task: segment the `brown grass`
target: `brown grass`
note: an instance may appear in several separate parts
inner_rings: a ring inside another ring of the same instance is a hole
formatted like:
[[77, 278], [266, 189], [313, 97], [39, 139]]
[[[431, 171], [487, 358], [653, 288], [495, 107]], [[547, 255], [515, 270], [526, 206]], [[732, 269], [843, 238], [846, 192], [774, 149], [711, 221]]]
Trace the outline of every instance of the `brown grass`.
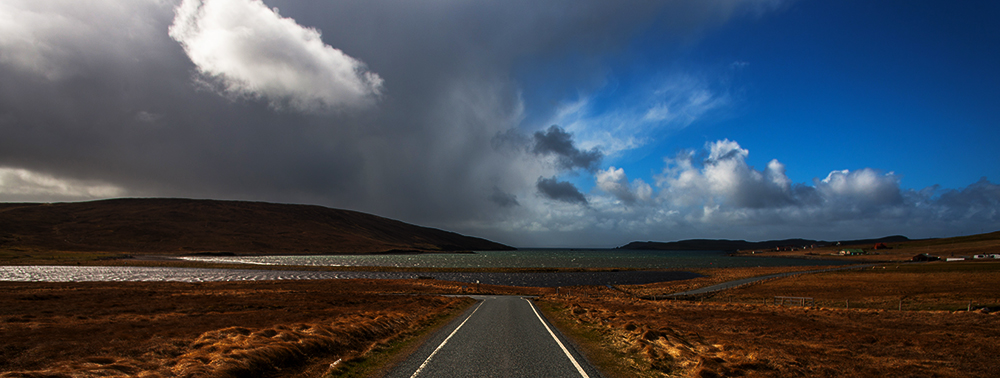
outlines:
[[750, 267], [728, 268], [696, 269], [686, 270], [705, 276], [687, 280], [671, 281], [640, 285], [622, 285], [618, 287], [622, 291], [638, 297], [657, 297], [679, 292], [687, 291], [735, 280], [772, 274], [826, 269], [832, 266], [792, 266], [778, 267]]
[[[592, 356], [622, 356], [604, 362], [605, 372], [614, 377], [817, 376], [860, 376], [963, 377], [1000, 375], [1000, 361], [994, 358], [1000, 351], [1000, 316], [997, 312], [965, 311], [967, 301], [998, 311], [996, 282], [1000, 279], [1000, 265], [940, 263], [846, 272], [811, 274], [780, 279], [717, 294], [702, 301], [650, 301], [621, 296], [545, 295], [542, 308], [564, 328], [569, 327]], [[762, 305], [763, 300], [775, 296], [814, 296], [821, 307]], [[866, 303], [874, 304], [888, 300], [891, 309], [856, 308]], [[961, 307], [963, 311], [914, 311], [914, 309], [943, 307]], [[844, 309], [841, 301], [851, 297], [852, 309]], [[898, 310], [898, 298], [906, 298], [903, 312]], [[821, 301], [830, 298], [830, 308]]]
[[[0, 377], [68, 377], [109, 376], [182, 377], [206, 376], [227, 377], [322, 375], [335, 362], [362, 357], [388, 341], [418, 329], [443, 314], [455, 312], [470, 303], [470, 299], [420, 295], [392, 295], [409, 293], [457, 291], [457, 284], [427, 280], [400, 281], [386, 280], [334, 280], [316, 281], [185, 283], [0, 283]], [[485, 291], [513, 290], [485, 286]]]
[[936, 262], [920, 264], [884, 264], [867, 269], [800, 275], [718, 293], [709, 298], [714, 301], [755, 303], [759, 300], [783, 296], [812, 297], [821, 307], [856, 307], [899, 310], [901, 303], [904, 310], [952, 310], [967, 309], [970, 303], [976, 307], [1000, 307], [1000, 262]]

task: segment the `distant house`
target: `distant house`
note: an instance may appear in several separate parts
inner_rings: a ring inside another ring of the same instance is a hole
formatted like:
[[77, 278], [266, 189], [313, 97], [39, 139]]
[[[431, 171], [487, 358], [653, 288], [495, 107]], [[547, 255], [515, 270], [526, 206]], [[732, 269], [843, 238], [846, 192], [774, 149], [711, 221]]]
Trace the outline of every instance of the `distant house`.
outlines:
[[874, 245], [874, 249], [878, 250], [885, 249], [892, 249], [884, 243], [878, 243]]
[[950, 257], [945, 259], [949, 262], [956, 261], [963, 261], [966, 259], [963, 257]]
[[936, 261], [940, 260], [940, 258], [936, 256], [932, 256], [925, 253], [923, 254], [919, 254], [911, 258], [911, 261]]
[[839, 251], [839, 255], [848, 256], [863, 255], [868, 254], [862, 249], [843, 249]]

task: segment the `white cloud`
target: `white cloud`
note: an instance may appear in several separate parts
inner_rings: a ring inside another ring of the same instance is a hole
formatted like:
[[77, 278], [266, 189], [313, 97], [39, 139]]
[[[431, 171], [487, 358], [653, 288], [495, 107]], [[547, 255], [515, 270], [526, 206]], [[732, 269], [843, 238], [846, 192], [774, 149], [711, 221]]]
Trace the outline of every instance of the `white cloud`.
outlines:
[[54, 199], [63, 200], [80, 200], [118, 197], [125, 194], [125, 190], [114, 185], [56, 177], [43, 173], [17, 168], [0, 167], [0, 201], [50, 201]]
[[267, 8], [261, 0], [184, 0], [176, 9], [175, 19], [169, 30], [170, 36], [180, 43], [200, 72], [218, 84], [230, 95], [267, 98], [275, 108], [288, 105], [299, 110], [310, 111], [344, 107], [363, 107], [371, 104], [381, 93], [383, 80], [378, 74], [368, 71], [364, 63], [324, 43], [319, 30], [300, 26], [294, 19], [281, 17], [276, 10]]
[[[628, 150], [638, 148], [664, 135], [664, 131], [672, 131], [682, 129], [729, 106], [732, 102], [726, 87], [719, 85], [713, 86], [711, 80], [686, 74], [675, 74], [659, 81], [656, 85], [637, 90], [619, 106], [614, 106], [609, 110], [599, 110], [608, 106], [594, 99], [603, 96], [601, 92], [581, 96], [576, 100], [562, 104], [547, 123], [559, 125], [575, 134], [579, 145], [584, 149], [598, 148], [609, 156]], [[610, 86], [604, 90], [617, 90]]]
[[711, 90], [707, 82], [693, 77], [684, 75], [674, 77], [666, 81], [661, 88], [655, 91], [651, 97], [652, 105], [644, 114], [643, 120], [668, 125], [677, 128], [684, 128], [700, 118], [710, 111], [727, 105], [731, 100], [727, 94]]
[[[587, 213], [581, 221], [589, 224], [580, 226], [590, 240], [599, 241], [601, 237], [631, 240], [672, 240], [703, 237], [741, 238], [755, 240], [795, 237], [825, 238], [830, 240], [903, 234], [913, 237], [945, 236], [963, 233], [970, 229], [988, 231], [1000, 228], [1000, 186], [983, 179], [961, 190], [941, 190], [935, 187], [918, 191], [901, 189], [899, 176], [870, 168], [834, 171], [809, 183], [791, 183], [781, 162], [772, 159], [763, 169], [756, 169], [745, 162], [751, 152], [734, 141], [720, 140], [705, 145], [704, 151], [686, 151], [666, 160], [666, 167], [656, 178], [655, 190], [638, 179], [630, 183], [624, 169], [613, 167], [597, 172], [595, 182], [600, 191], [592, 193]], [[569, 220], [551, 219], [557, 223]]]
[[901, 203], [903, 199], [899, 186], [899, 179], [891, 172], [883, 174], [869, 168], [854, 171], [844, 170], [831, 172], [827, 177], [821, 180], [814, 180], [814, 185], [818, 193], [828, 202], [851, 206], [871, 206], [892, 205]]
[[748, 165], [746, 161], [749, 151], [740, 147], [736, 141], [723, 140], [708, 144], [709, 157], [699, 165], [694, 162], [695, 153], [691, 151], [684, 153], [673, 159], [667, 159], [668, 166], [657, 179], [663, 199], [677, 206], [710, 205], [718, 205], [736, 208], [760, 208], [782, 206], [795, 202], [791, 189], [791, 182], [785, 174], [784, 165], [773, 159], [763, 171], [759, 171]]
[[623, 169], [612, 166], [605, 170], [597, 172], [596, 181], [598, 187], [602, 190], [612, 195], [627, 205], [631, 205], [638, 201], [649, 201], [652, 196], [652, 190], [651, 186], [640, 179], [635, 180], [630, 184], [626, 175]]

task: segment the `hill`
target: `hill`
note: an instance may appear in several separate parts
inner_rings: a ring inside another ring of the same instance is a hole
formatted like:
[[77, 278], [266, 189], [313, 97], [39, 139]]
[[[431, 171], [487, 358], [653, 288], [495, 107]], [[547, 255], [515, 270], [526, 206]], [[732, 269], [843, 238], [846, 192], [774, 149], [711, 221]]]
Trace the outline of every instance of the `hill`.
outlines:
[[47, 251], [141, 253], [160, 254], [228, 253], [245, 254], [354, 254], [400, 252], [447, 252], [481, 250], [508, 250], [512, 247], [482, 239], [436, 229], [418, 226], [359, 212], [314, 206], [234, 201], [176, 199], [114, 199], [88, 202], [64, 203], [0, 203], [0, 250], [9, 253]]
[[801, 239], [790, 239], [752, 242], [741, 240], [724, 240], [696, 239], [668, 242], [655, 242], [651, 241], [641, 242], [632, 242], [616, 249], [637, 250], [708, 250], [725, 251], [774, 249], [780, 247], [791, 246], [798, 247], [815, 245], [822, 246], [836, 245], [839, 241], [840, 245], [872, 245], [878, 243], [897, 243], [911, 240], [903, 236], [890, 236], [877, 239], [873, 239], [838, 241], [825, 241]]

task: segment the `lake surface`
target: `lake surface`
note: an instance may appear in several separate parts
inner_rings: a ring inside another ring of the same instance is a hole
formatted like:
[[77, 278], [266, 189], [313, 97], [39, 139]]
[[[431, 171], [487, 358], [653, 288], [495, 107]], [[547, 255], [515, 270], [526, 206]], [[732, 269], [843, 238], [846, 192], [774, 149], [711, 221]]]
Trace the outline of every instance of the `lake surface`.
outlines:
[[431, 279], [493, 285], [546, 287], [591, 285], [643, 284], [701, 277], [695, 273], [679, 271], [664, 272], [646, 271], [507, 273], [469, 272], [341, 272], [229, 269], [115, 266], [0, 266], [0, 281], [35, 282], [128, 282], [132, 281], [153, 282], [178, 282], [245, 281], [340, 279]]
[[525, 249], [514, 251], [481, 251], [465, 254], [338, 255], [304, 256], [268, 256], [182, 257], [186, 260], [206, 262], [265, 265], [314, 266], [375, 266], [409, 268], [617, 268], [640, 269], [682, 269], [728, 267], [843, 265], [844, 261], [761, 257], [729, 256], [725, 251], [676, 251], [634, 250]]
[[181, 259], [192, 261], [261, 265], [306, 266], [372, 266], [412, 268], [409, 272], [376, 272], [353, 271], [345, 272], [278, 270], [179, 268], [165, 267], [103, 266], [0, 266], [0, 281], [43, 282], [126, 281], [164, 281], [187, 282], [336, 279], [406, 279], [429, 278], [458, 282], [518, 286], [555, 287], [560, 286], [641, 284], [695, 278], [698, 274], [681, 271], [634, 271], [506, 273], [476, 272], [422, 272], [421, 269], [438, 268], [612, 268], [635, 269], [684, 269], [730, 267], [846, 265], [842, 261], [774, 258], [734, 257], [720, 251], [653, 251], [536, 249], [512, 251], [488, 251], [464, 254], [364, 255], [187, 257]]

